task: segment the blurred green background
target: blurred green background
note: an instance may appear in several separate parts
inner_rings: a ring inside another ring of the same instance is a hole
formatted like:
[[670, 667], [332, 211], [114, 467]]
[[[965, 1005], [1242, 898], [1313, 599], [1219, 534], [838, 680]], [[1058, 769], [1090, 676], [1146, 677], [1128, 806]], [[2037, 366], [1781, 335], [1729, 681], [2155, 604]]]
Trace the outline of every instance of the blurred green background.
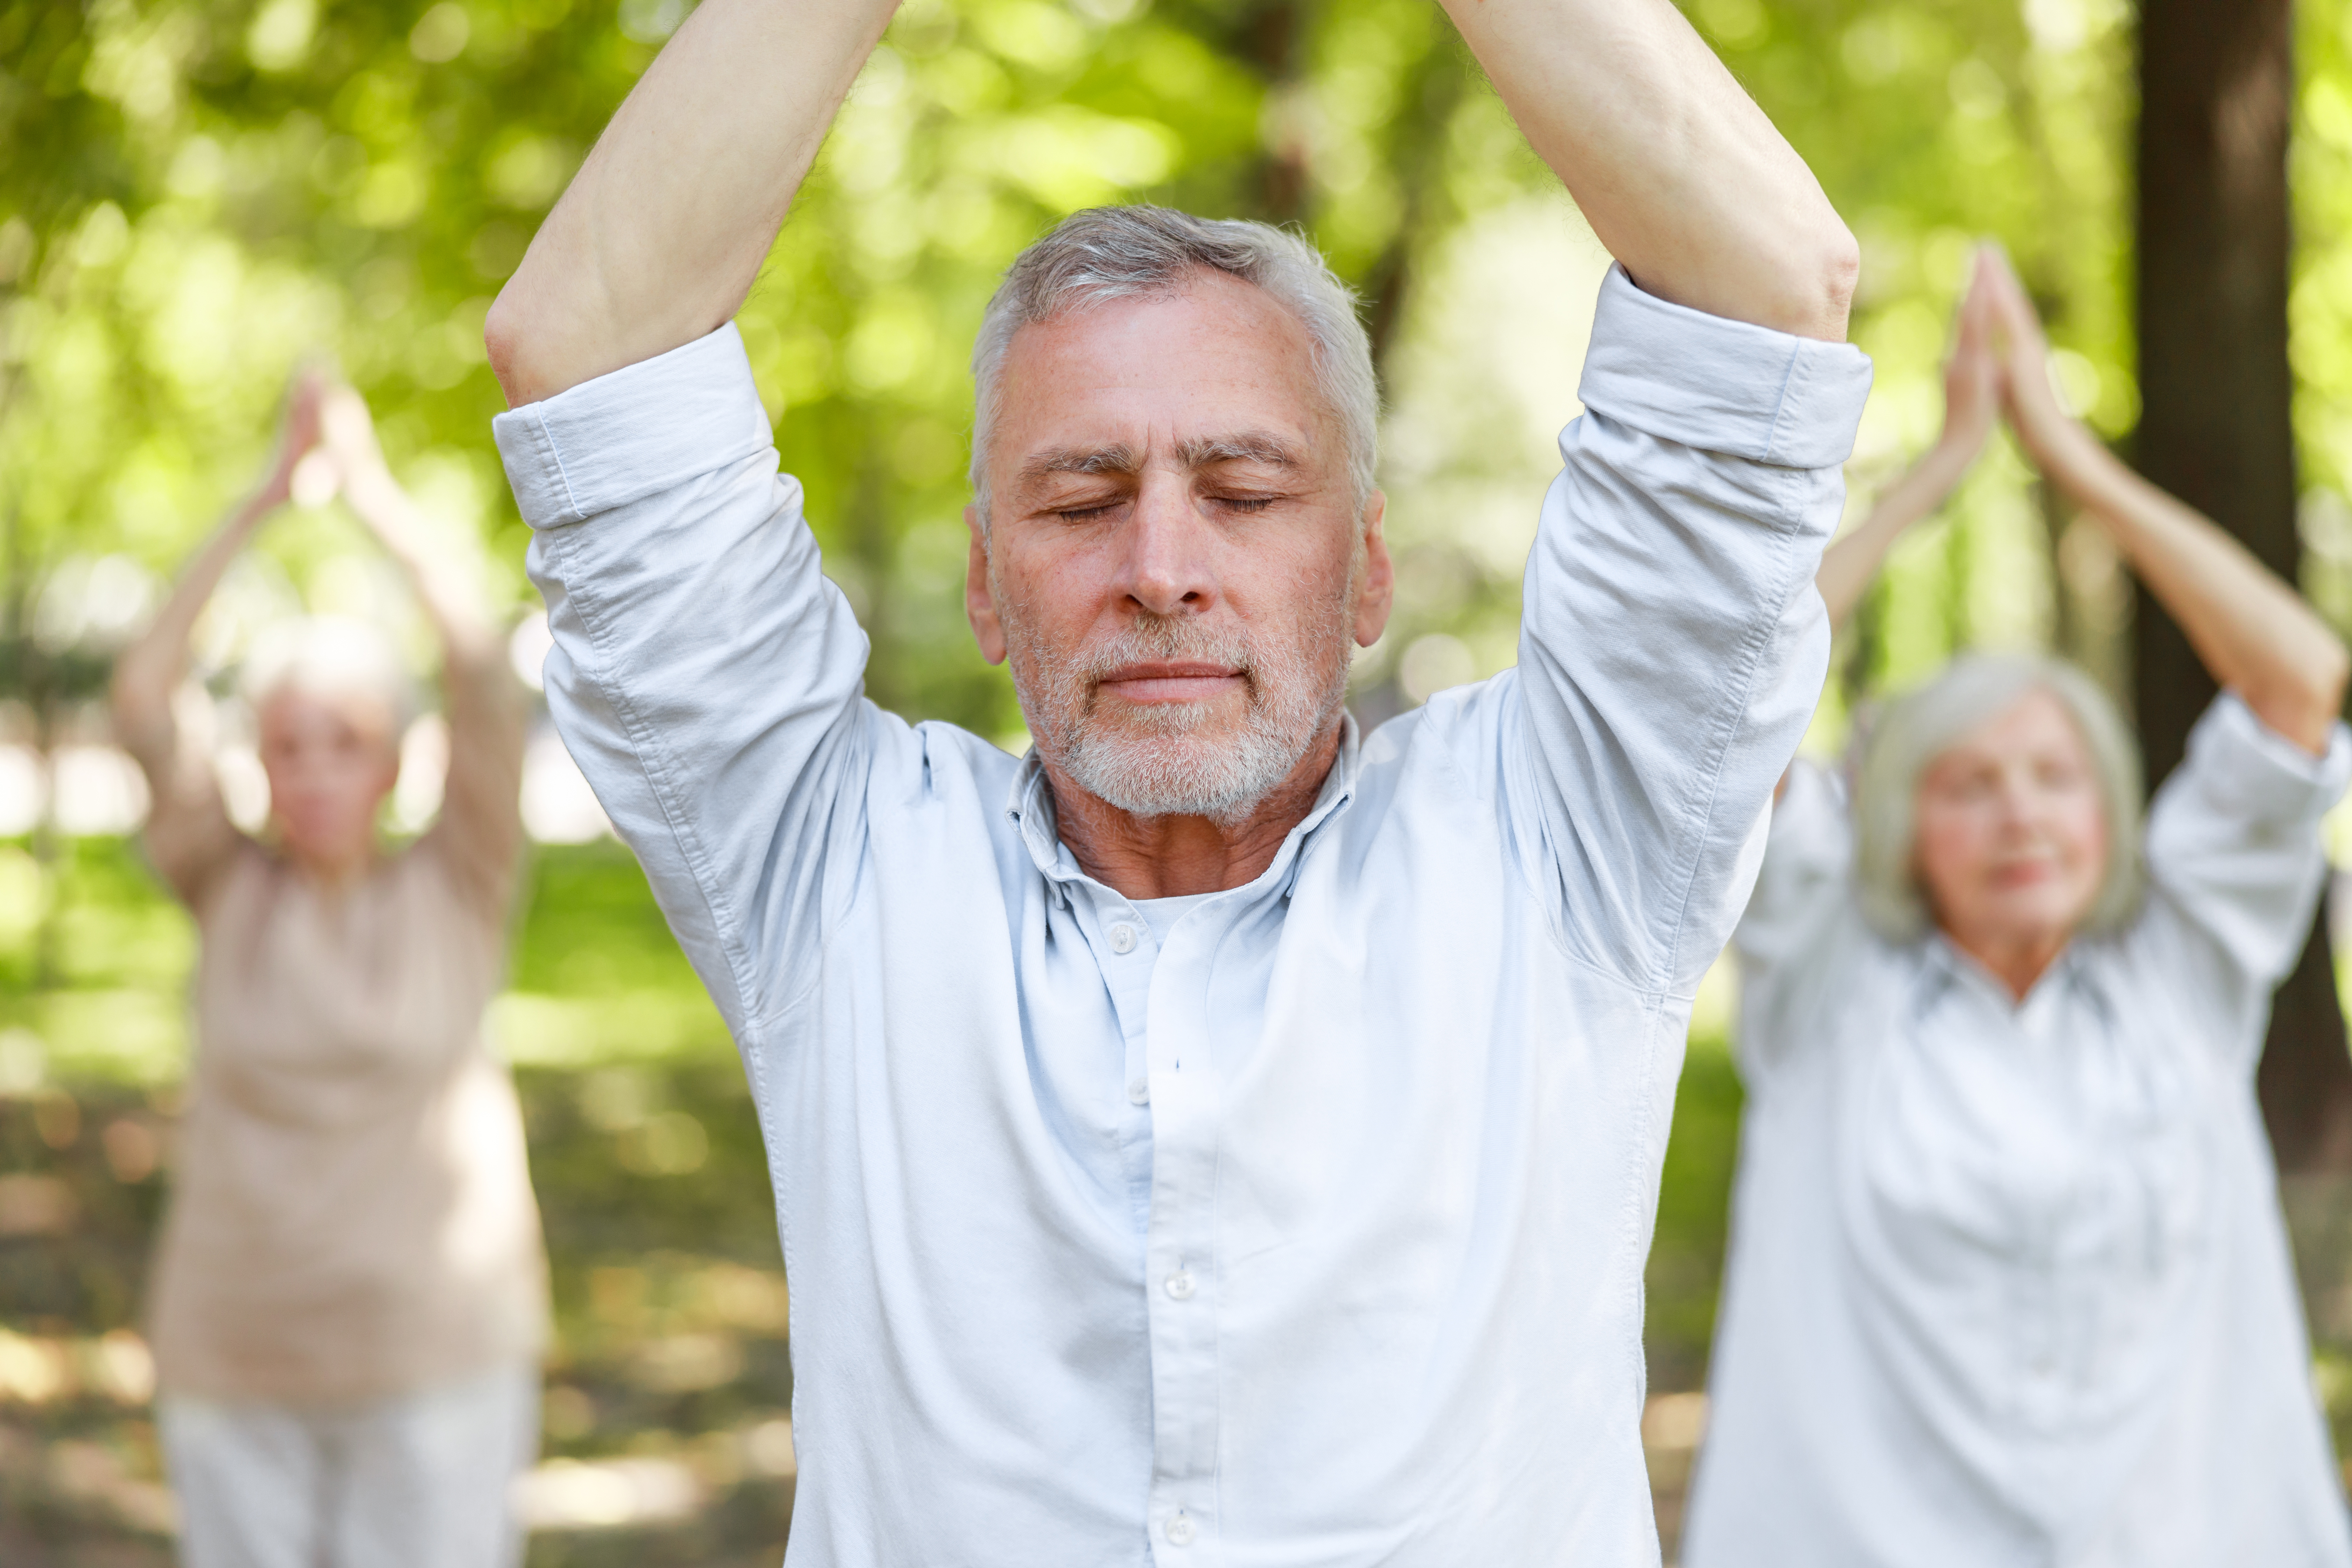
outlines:
[[[611, 110], [688, 8], [685, 0], [8, 0], [0, 6], [0, 1554], [12, 1563], [161, 1562], [170, 1517], [155, 1467], [137, 1305], [186, 1049], [181, 998], [192, 939], [122, 834], [137, 805], [93, 706], [109, 658], [177, 563], [257, 472], [289, 372], [306, 356], [330, 357], [371, 399], [394, 467], [437, 516], [484, 539], [532, 655], [518, 521], [488, 435], [500, 400], [479, 342], [486, 307]], [[1364, 293], [1389, 403], [1384, 477], [1401, 571], [1397, 621], [1356, 669], [1358, 709], [1375, 720], [1512, 660], [1521, 565], [1605, 258], [1426, 0], [908, 0], [849, 103], [740, 321], [787, 467], [803, 478], [829, 567], [872, 631], [877, 700], [1020, 743], [1010, 684], [973, 651], [961, 610], [968, 342], [996, 274], [1023, 243], [1071, 207], [1132, 197], [1303, 225]], [[494, 1031], [521, 1079], [560, 1310], [533, 1562], [774, 1563], [791, 1507], [785, 1300], [759, 1141], [730, 1047], [622, 849], [602, 837], [541, 735], [529, 901]], [[2067, 395], [2110, 437], [2137, 419], [2129, 298], [2133, 13], [2118, 0], [1691, 0], [1693, 19], [1818, 172], [1864, 245], [1854, 332], [1878, 373], [1851, 477], [1857, 507], [1933, 437], [1947, 316], [1979, 236], [2004, 241], [2049, 318]], [[2000, 446], [1934, 526], [1905, 543], [1846, 646], [1812, 743], [1833, 751], [1853, 704], [1970, 643], [2060, 645], [2121, 692], [2127, 589], [2096, 535], [2073, 527]], [[2352, 7], [2331, 0], [2299, 10], [2293, 340], [2304, 479], [2305, 587], [2341, 626], [2352, 616]], [[1705, 1377], [1738, 1109], [1726, 978], [1702, 998], [1669, 1151], [1650, 1295], [1655, 1458], [1669, 1521]], [[304, 606], [376, 615], [427, 647], [355, 527], [330, 508], [288, 512], [226, 589], [199, 641], [216, 688], [261, 624]], [[431, 792], [404, 790], [399, 828], [430, 812]], [[2340, 1397], [2352, 1363], [2326, 1352], [2322, 1382]]]

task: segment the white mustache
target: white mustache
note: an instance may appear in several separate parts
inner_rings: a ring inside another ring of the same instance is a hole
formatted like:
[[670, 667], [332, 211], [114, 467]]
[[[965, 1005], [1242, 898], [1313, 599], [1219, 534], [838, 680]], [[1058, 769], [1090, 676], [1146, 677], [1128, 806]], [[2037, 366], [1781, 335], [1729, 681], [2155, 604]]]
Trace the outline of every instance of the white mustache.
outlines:
[[1063, 676], [1083, 682], [1090, 692], [1104, 680], [1132, 665], [1150, 662], [1197, 662], [1220, 666], [1236, 672], [1255, 692], [1258, 687], [1258, 661], [1247, 638], [1233, 629], [1213, 630], [1179, 617], [1149, 616], [1079, 654], [1064, 667]]

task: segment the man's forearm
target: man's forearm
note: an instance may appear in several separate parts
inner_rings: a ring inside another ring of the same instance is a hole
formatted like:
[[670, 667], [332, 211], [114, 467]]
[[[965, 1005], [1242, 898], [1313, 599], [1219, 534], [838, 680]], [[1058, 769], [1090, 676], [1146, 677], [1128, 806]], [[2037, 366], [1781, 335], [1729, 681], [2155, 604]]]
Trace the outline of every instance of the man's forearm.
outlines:
[[538, 401], [598, 375], [660, 354], [712, 331], [739, 309], [845, 96], [896, 8], [896, 0], [705, 0], [675, 35], [617, 112], [494, 305], [485, 331], [493, 365], [513, 405]]
[[1601, 240], [1645, 292], [1711, 314], [1816, 338], [1842, 342], [1859, 256], [1856, 245], [1804, 163], [1667, 0], [1445, 0], [1447, 8], [1534, 148], [1566, 184]]

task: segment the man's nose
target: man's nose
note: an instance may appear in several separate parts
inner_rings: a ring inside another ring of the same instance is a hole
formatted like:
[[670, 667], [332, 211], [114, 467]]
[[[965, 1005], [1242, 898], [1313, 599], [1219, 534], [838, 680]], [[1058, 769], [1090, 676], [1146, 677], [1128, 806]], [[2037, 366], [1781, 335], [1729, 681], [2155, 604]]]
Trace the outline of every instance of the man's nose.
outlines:
[[1213, 530], [1199, 512], [1188, 482], [1181, 476], [1155, 471], [1146, 473], [1136, 500], [1129, 531], [1126, 595], [1145, 612], [1162, 616], [1205, 611], [1215, 602], [1215, 579], [1212, 566]]

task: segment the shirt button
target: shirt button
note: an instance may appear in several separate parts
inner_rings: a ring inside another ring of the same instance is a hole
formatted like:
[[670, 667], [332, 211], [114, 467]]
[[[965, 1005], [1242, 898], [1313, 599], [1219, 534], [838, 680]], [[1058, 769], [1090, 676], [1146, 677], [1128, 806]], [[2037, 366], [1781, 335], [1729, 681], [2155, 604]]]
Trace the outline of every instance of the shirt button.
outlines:
[[1186, 1512], [1179, 1511], [1168, 1520], [1164, 1527], [1164, 1533], [1171, 1543], [1180, 1547], [1188, 1545], [1195, 1539], [1196, 1526]]
[[1127, 1096], [1130, 1103], [1137, 1106], [1142, 1106], [1149, 1103], [1150, 1096], [1148, 1079], [1139, 1079], [1128, 1085]]
[[1196, 1283], [1193, 1276], [1187, 1269], [1181, 1269], [1167, 1278], [1163, 1285], [1169, 1296], [1179, 1301], [1187, 1300], [1195, 1294]]
[[1138, 942], [1133, 928], [1124, 924], [1113, 926], [1109, 933], [1109, 945], [1116, 954], [1124, 955], [1132, 952]]

